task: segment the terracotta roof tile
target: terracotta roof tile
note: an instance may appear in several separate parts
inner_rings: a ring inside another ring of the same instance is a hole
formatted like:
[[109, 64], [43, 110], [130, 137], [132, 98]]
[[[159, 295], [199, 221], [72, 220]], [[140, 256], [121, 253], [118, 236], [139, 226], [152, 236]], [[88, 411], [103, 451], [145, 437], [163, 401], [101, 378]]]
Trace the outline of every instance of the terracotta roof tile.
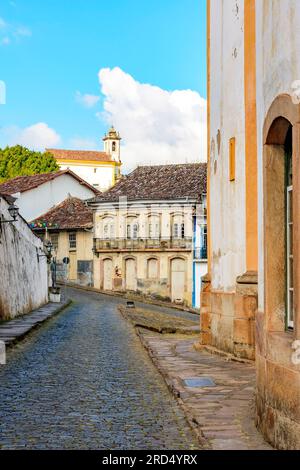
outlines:
[[95, 198], [90, 202], [110, 202], [117, 201], [121, 196], [125, 196], [130, 200], [154, 200], [163, 199], [167, 200], [174, 199], [190, 198], [198, 200], [203, 193], [206, 193], [207, 175], [207, 163], [193, 164], [164, 165], [156, 166], [141, 166], [128, 175], [122, 178], [114, 187]]
[[67, 230], [89, 228], [93, 228], [93, 212], [83, 201], [77, 198], [70, 197], [30, 223], [31, 228], [34, 230], [41, 230], [45, 224], [51, 229]]
[[61, 170], [56, 172], [40, 174], [28, 176], [20, 176], [9, 180], [4, 183], [0, 184], [0, 192], [7, 195], [15, 194], [19, 192], [21, 193], [35, 188], [45, 183], [53, 180], [61, 175], [68, 174], [74, 177], [80, 184], [84, 185], [98, 195], [99, 191], [70, 170]]
[[81, 160], [88, 161], [103, 162], [112, 161], [111, 156], [105, 152], [95, 151], [75, 150], [53, 149], [47, 149], [47, 151], [53, 155], [55, 159], [60, 160]]

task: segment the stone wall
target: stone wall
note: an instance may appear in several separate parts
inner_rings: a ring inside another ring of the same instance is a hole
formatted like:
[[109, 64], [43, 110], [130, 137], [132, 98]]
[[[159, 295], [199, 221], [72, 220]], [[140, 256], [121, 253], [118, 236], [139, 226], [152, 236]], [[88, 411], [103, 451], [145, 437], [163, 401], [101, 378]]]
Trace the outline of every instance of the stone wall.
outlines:
[[[0, 270], [1, 274], [0, 291], [0, 321], [12, 318], [29, 312], [48, 302], [48, 291], [47, 262], [45, 257], [38, 258], [37, 254], [43, 247], [42, 243], [31, 231], [24, 219], [19, 216], [15, 223], [6, 223], [0, 225]], [[5, 220], [10, 220], [11, 218], [8, 212], [8, 202], [1, 195], [0, 200], [0, 217]]]
[[240, 358], [252, 360], [255, 358], [255, 318], [257, 307], [257, 286], [255, 276], [247, 275], [237, 278], [236, 291], [232, 293], [228, 293], [212, 291], [210, 280], [205, 276], [202, 282], [201, 305], [201, 313], [200, 322], [201, 330], [200, 343], [207, 347], [212, 347]]

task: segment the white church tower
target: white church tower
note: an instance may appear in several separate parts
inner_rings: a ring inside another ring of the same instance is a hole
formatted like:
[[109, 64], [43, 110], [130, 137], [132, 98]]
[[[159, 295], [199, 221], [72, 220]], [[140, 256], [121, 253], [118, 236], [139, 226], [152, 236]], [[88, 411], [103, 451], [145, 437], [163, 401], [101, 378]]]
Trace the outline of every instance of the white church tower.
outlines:
[[116, 162], [120, 163], [121, 162], [120, 153], [120, 144], [121, 138], [119, 133], [115, 130], [113, 126], [112, 126], [104, 137], [103, 139], [104, 143], [104, 150], [106, 153], [111, 155], [112, 159]]

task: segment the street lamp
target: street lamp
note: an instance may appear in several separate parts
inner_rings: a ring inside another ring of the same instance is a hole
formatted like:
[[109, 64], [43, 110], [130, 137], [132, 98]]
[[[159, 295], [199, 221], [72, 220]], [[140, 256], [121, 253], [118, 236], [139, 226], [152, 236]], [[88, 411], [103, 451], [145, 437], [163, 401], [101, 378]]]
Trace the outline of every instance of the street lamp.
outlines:
[[11, 220], [2, 220], [4, 219], [0, 218], [0, 224], [8, 223], [12, 222], [16, 222], [17, 218], [19, 214], [19, 208], [14, 204], [10, 204], [8, 208], [8, 211], [10, 215], [12, 218]]
[[53, 247], [53, 243], [52, 245], [51, 241], [46, 241], [44, 244], [44, 249], [45, 253], [41, 254], [37, 253], [37, 255], [38, 259], [42, 257], [47, 257], [48, 261], [48, 263], [51, 258], [52, 251]]

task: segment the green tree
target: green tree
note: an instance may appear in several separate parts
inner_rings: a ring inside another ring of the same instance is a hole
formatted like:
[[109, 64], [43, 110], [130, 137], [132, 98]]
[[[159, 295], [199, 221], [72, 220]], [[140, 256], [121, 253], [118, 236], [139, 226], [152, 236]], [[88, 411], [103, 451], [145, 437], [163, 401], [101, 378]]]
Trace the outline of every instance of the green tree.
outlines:
[[19, 176], [25, 176], [44, 173], [48, 173], [59, 170], [59, 167], [54, 157], [48, 152], [44, 152], [44, 153], [33, 151], [19, 145], [12, 147], [7, 147], [3, 149], [0, 149], [0, 182], [3, 182], [9, 179]]

